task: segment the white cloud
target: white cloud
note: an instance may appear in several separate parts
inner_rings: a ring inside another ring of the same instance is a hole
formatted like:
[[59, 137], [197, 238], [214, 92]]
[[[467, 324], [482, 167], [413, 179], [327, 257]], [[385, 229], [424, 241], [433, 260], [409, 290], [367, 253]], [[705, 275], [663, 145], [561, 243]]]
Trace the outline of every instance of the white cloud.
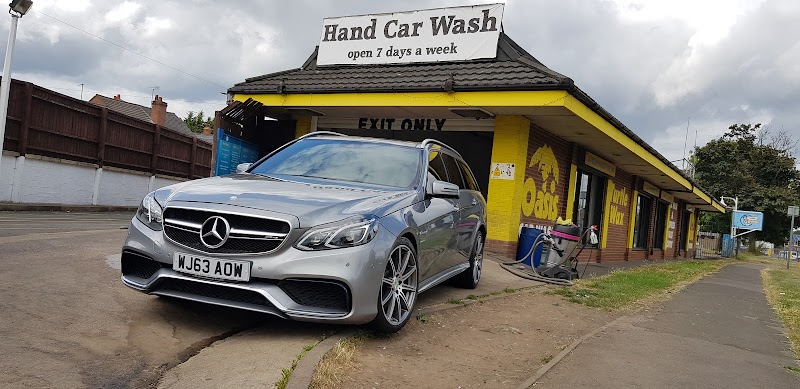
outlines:
[[153, 37], [157, 35], [173, 28], [173, 24], [171, 20], [166, 18], [154, 17], [146, 17], [140, 28], [144, 37]]
[[135, 15], [142, 6], [141, 4], [135, 2], [129, 1], [125, 1], [105, 14], [105, 20], [108, 22], [119, 22], [130, 18]]
[[[800, 0], [598, 0], [516, 1], [507, 4], [503, 30], [525, 49], [554, 70], [572, 78], [603, 107], [672, 160], [682, 156], [686, 117], [691, 116], [690, 145], [694, 142], [693, 129], [698, 128], [698, 145], [724, 132], [731, 123], [759, 122], [782, 126], [800, 138], [800, 115], [797, 106], [800, 94]], [[151, 87], [158, 85], [171, 110], [184, 117], [186, 112], [203, 110], [208, 114], [224, 106], [224, 89], [246, 78], [300, 66], [317, 45], [323, 17], [444, 7], [487, 2], [483, 0], [407, 0], [403, 2], [347, 0], [250, 0], [230, 4], [213, 1], [137, 0], [121, 1], [35, 0], [34, 11], [20, 22], [13, 75], [76, 97], [83, 82], [86, 94], [97, 90], [110, 97], [117, 93], [137, 104], [150, 105]], [[35, 12], [38, 10], [170, 66], [165, 66], [129, 52]], [[9, 18], [0, 18], [0, 37], [8, 32]], [[208, 83], [168, 67], [172, 66], [212, 82]], [[0, 38], [0, 52], [4, 51], [5, 38]]]

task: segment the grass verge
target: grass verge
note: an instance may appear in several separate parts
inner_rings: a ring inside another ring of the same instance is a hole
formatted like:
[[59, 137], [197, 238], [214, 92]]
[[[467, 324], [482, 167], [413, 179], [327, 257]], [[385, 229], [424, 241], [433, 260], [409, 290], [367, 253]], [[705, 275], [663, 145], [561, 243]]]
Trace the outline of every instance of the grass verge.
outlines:
[[[793, 346], [793, 350], [797, 359], [800, 359], [800, 267], [795, 263], [789, 270], [782, 268], [770, 268], [762, 271], [762, 278], [764, 282], [767, 298], [783, 322]], [[800, 373], [800, 369], [793, 368], [795, 373]]]
[[311, 389], [332, 388], [341, 383], [344, 374], [355, 366], [354, 354], [358, 347], [366, 340], [374, 336], [367, 332], [361, 332], [352, 337], [341, 340], [329, 351], [323, 357], [315, 369], [309, 388]]
[[617, 270], [598, 278], [578, 281], [573, 287], [560, 287], [553, 292], [565, 297], [568, 301], [594, 307], [612, 310], [625, 308], [644, 300], [656, 297], [677, 289], [684, 285], [695, 281], [713, 272], [730, 263], [729, 261], [680, 261], [621, 270]]

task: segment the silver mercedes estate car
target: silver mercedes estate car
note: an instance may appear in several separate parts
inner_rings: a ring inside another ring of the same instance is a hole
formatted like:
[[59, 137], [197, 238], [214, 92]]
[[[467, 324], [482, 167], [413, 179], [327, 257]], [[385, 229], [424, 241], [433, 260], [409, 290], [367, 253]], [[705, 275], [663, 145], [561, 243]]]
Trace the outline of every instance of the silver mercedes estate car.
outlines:
[[480, 280], [486, 227], [486, 204], [470, 168], [456, 151], [433, 139], [419, 143], [346, 136], [329, 132], [315, 132], [290, 142], [250, 166], [240, 166], [237, 174], [185, 182], [159, 189], [145, 196], [131, 223], [121, 256], [122, 282], [141, 292], [267, 313], [288, 319], [356, 324], [370, 323], [379, 332], [395, 332], [402, 328], [412, 315], [417, 295], [448, 279], [464, 288], [475, 288]]

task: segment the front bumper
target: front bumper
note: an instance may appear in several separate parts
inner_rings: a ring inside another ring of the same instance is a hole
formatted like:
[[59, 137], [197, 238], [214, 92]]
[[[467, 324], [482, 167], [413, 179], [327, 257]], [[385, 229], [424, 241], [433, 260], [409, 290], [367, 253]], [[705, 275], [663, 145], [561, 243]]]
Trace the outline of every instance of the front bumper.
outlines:
[[[372, 320], [377, 313], [377, 302], [380, 285], [389, 251], [397, 238], [384, 228], [380, 228], [377, 236], [367, 244], [351, 248], [319, 251], [302, 251], [291, 246], [305, 231], [295, 228], [280, 248], [268, 254], [253, 255], [221, 256], [217, 258], [251, 261], [251, 279], [248, 283], [204, 278], [172, 270], [174, 252], [189, 253], [210, 257], [215, 255], [195, 251], [175, 244], [165, 238], [162, 231], [154, 231], [134, 218], [122, 250], [123, 284], [141, 292], [266, 313], [289, 319], [318, 322], [334, 322], [346, 324], [363, 324]], [[341, 298], [347, 298], [346, 304], [330, 303]]]

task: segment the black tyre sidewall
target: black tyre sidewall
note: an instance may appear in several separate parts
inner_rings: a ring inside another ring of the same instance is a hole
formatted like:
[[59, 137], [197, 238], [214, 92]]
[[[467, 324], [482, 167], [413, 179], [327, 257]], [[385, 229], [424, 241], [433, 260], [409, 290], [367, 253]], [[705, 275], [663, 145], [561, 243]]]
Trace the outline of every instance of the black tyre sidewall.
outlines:
[[[483, 240], [485, 239], [481, 232], [477, 232], [476, 237], [473, 243], [469, 262], [470, 266], [460, 274], [456, 276], [455, 281], [459, 287], [467, 289], [476, 289], [479, 283], [481, 277], [476, 281], [473, 276], [476, 264], [477, 252], [477, 247], [478, 237]], [[482, 249], [485, 249], [485, 240]], [[481, 276], [482, 278], [483, 269], [481, 269]]]

